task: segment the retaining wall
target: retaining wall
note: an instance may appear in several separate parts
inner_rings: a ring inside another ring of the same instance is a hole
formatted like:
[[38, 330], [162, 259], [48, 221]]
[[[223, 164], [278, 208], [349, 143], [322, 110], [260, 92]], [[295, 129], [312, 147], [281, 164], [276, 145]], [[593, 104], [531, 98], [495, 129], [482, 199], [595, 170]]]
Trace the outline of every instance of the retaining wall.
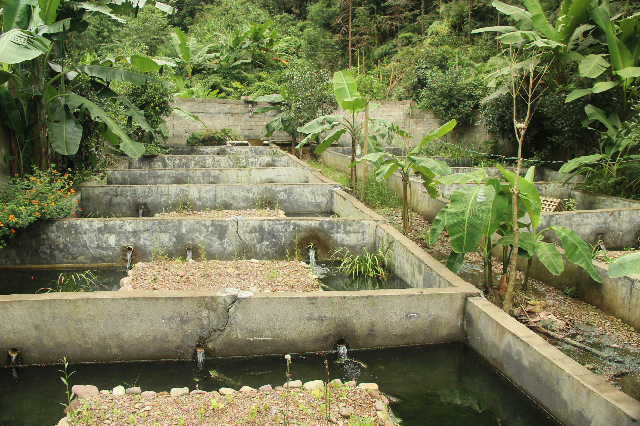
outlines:
[[[598, 308], [640, 331], [640, 276], [613, 278], [609, 277], [607, 264], [599, 261], [593, 261], [594, 266], [602, 279], [602, 283], [597, 282], [581, 267], [567, 260], [561, 247], [557, 247], [563, 257], [564, 269], [560, 275], [555, 276], [548, 271], [536, 256], [533, 260], [531, 270], [531, 277], [542, 281], [561, 290], [566, 287], [575, 288], [578, 292], [580, 299]], [[518, 267], [522, 270], [526, 269], [526, 261], [518, 258]], [[497, 247], [493, 255], [502, 257], [502, 247]]]
[[189, 209], [196, 211], [211, 210], [236, 210], [260, 208], [280, 209], [288, 213], [316, 212], [323, 213], [332, 211], [333, 185], [320, 183], [313, 184], [303, 183], [275, 184], [229, 184], [207, 185], [194, 184], [182, 185], [104, 185], [80, 186], [82, 217], [118, 217], [138, 217], [140, 207], [144, 209], [143, 216], [150, 217], [158, 213]]
[[153, 157], [143, 157], [129, 160], [129, 169], [149, 169], [178, 168], [220, 168], [275, 167], [301, 167], [300, 163], [292, 159], [291, 156], [278, 156], [262, 155], [250, 156], [237, 154], [239, 155], [222, 156], [194, 155], [161, 155]]
[[185, 256], [186, 246], [193, 246], [193, 258], [200, 258], [201, 247], [209, 258], [215, 256], [219, 260], [230, 260], [235, 258], [262, 259], [285, 259], [299, 253], [305, 256], [312, 242], [317, 248], [317, 259], [330, 259], [334, 250], [345, 247], [355, 253], [375, 250], [376, 221], [371, 220], [332, 218], [291, 218], [169, 219], [147, 218], [125, 219], [114, 218], [106, 219], [56, 219], [31, 227], [8, 242], [7, 247], [0, 251], [0, 267], [43, 265], [126, 265], [126, 246], [134, 248], [133, 262], [151, 261], [154, 250], [163, 252], [171, 258]]
[[269, 146], [242, 146], [220, 145], [218, 146], [172, 146], [170, 153], [172, 155], [286, 155], [286, 153], [277, 147]]
[[[254, 138], [264, 138], [263, 133], [264, 126], [281, 112], [276, 109], [263, 114], [252, 114], [253, 110], [272, 105], [265, 102], [256, 102], [220, 99], [174, 98], [172, 104], [198, 116], [207, 127], [212, 129], [229, 128], [237, 130], [243, 139]], [[370, 117], [387, 120], [396, 124], [414, 136], [409, 143], [416, 146], [426, 134], [440, 127], [437, 119], [432, 112], [417, 109], [416, 101], [381, 101], [379, 107], [370, 111]], [[169, 133], [168, 144], [174, 146], [186, 145], [186, 140], [192, 132], [205, 130], [202, 123], [192, 121], [175, 113], [167, 118], [166, 123]], [[458, 125], [455, 132], [451, 133], [450, 138], [455, 141], [476, 140], [482, 141], [490, 138], [481, 124]], [[276, 132], [271, 138], [275, 140], [291, 140], [290, 136], [284, 132]], [[345, 134], [339, 141], [339, 145], [350, 146], [350, 139]], [[340, 108], [332, 114], [341, 114], [347, 117], [351, 116]]]
[[107, 171], [106, 181], [102, 184], [113, 185], [157, 185], [180, 184], [222, 184], [239, 183], [254, 184], [275, 183], [318, 183], [317, 178], [313, 177], [316, 182], [310, 182], [310, 170], [296, 167], [268, 168], [255, 168], [239, 169], [232, 168], [222, 169], [145, 169], [111, 170]]

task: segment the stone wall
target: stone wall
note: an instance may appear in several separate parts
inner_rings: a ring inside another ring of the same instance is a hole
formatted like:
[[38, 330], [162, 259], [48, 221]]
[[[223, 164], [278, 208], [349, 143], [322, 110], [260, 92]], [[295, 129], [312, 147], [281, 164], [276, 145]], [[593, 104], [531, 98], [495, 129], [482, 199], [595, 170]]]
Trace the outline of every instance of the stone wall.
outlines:
[[[253, 103], [248, 101], [213, 99], [174, 98], [173, 105], [198, 116], [203, 123], [211, 129], [230, 128], [237, 130], [244, 139], [251, 138], [264, 138], [262, 131], [265, 124], [280, 113], [276, 110], [261, 114], [252, 114], [256, 109], [271, 105], [264, 102]], [[370, 112], [370, 117], [382, 119], [393, 122], [413, 135], [410, 145], [416, 145], [426, 134], [440, 126], [437, 119], [433, 113], [417, 109], [415, 101], [383, 101], [380, 106]], [[205, 128], [202, 124], [174, 114], [167, 119], [167, 126], [170, 134], [168, 144], [172, 146], [185, 145], [188, 137], [192, 132], [201, 131]], [[490, 138], [481, 124], [473, 125], [465, 125], [459, 124], [452, 134], [452, 140], [460, 143], [473, 140], [482, 141]], [[289, 140], [290, 136], [283, 132], [277, 132], [270, 139], [275, 140]], [[338, 143], [345, 146], [350, 144], [348, 136], [344, 135]], [[340, 109], [335, 114], [349, 115]]]
[[[214, 130], [224, 128], [229, 128], [238, 131], [242, 139], [257, 138], [263, 138], [262, 130], [266, 124], [280, 113], [276, 110], [259, 114], [253, 114], [252, 111], [271, 105], [265, 102], [254, 103], [240, 100], [213, 99], [174, 98], [172, 105], [198, 116], [202, 123], [196, 122], [174, 113], [167, 120], [167, 127], [169, 131], [168, 144], [174, 146], [186, 145], [187, 139], [192, 132], [205, 130], [205, 126]], [[276, 132], [272, 138], [285, 140], [290, 138], [286, 132]]]

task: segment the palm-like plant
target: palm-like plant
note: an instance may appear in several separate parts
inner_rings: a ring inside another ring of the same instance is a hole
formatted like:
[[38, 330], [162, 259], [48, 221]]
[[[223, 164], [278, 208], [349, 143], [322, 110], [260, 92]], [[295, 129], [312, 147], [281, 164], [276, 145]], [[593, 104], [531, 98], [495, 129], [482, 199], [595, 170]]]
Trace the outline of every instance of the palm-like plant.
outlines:
[[[34, 4], [18, 0], [5, 0], [3, 4], [3, 24], [5, 32], [0, 35], [0, 60], [4, 65], [0, 73], [0, 83], [6, 84], [0, 88], [3, 107], [0, 111], [0, 117], [12, 131], [22, 157], [22, 153], [30, 150], [32, 154], [32, 164], [42, 169], [47, 169], [53, 151], [63, 155], [73, 155], [77, 152], [83, 132], [81, 120], [91, 120], [103, 136], [129, 156], [138, 157], [144, 153], [144, 144], [133, 141], [124, 130], [96, 103], [78, 93], [78, 89], [90, 85], [97, 98], [113, 99], [121, 103], [133, 121], [147, 131], [153, 132], [140, 110], [127, 100], [119, 96], [108, 87], [111, 81], [126, 81], [138, 85], [151, 81], [165, 85], [164, 81], [143, 73], [160, 69], [161, 65], [150, 59], [142, 57], [120, 58], [113, 60], [95, 61], [88, 65], [71, 64], [65, 58], [65, 41], [69, 32], [82, 32], [87, 26], [83, 18], [86, 13], [96, 13], [119, 19], [117, 14], [133, 8], [132, 4], [113, 5], [106, 2], [83, 2], [52, 0], [42, 0]], [[126, 62], [136, 67], [136, 71], [116, 66], [118, 62]], [[157, 1], [155, 6], [166, 11], [171, 7]]]

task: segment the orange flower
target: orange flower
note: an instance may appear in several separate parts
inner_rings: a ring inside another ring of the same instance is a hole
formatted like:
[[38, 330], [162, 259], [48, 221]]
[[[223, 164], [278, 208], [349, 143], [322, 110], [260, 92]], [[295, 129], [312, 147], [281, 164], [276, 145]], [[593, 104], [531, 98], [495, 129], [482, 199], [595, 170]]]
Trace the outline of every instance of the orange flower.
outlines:
[[72, 188], [70, 191], [71, 193], [75, 193], [75, 192]]
[[52, 206], [54, 206], [54, 202], [52, 200], [51, 205]]
[[34, 188], [32, 191], [34, 194], [36, 192]]
[[10, 232], [15, 233], [15, 230], [13, 229], [10, 230], [12, 231]]
[[40, 184], [40, 180], [36, 180], [38, 181], [35, 183]]

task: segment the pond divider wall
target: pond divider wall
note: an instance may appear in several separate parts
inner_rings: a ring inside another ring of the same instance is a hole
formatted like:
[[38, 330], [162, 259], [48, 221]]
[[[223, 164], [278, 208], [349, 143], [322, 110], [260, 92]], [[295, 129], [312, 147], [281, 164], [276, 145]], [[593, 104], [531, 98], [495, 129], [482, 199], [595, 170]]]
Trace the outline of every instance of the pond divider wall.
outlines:
[[640, 402], [617, 390], [607, 382], [561, 352], [523, 325], [483, 298], [471, 297], [467, 299], [464, 317], [467, 344], [483, 357], [566, 426], [601, 425], [630, 426], [640, 423]]
[[277, 156], [267, 155], [255, 155], [238, 154], [226, 156], [194, 155], [160, 155], [152, 157], [144, 157], [129, 160], [129, 169], [138, 169], [187, 168], [220, 168], [275, 167], [303, 167], [304, 162], [301, 164], [295, 157], [288, 155], [281, 155]]
[[332, 211], [333, 189], [335, 185], [323, 183], [296, 183], [290, 184], [275, 183], [271, 184], [224, 184], [210, 185], [198, 184], [176, 185], [130, 185], [80, 186], [82, 215], [86, 217], [100, 216], [107, 217], [117, 216], [138, 217], [140, 205], [144, 207], [144, 217], [151, 216], [158, 213], [185, 210], [203, 211], [210, 210], [278, 209], [289, 213], [306, 212], [314, 212], [323, 213]]
[[[562, 225], [574, 230], [585, 241], [592, 244], [601, 239], [605, 240], [605, 246], [612, 247], [636, 244], [640, 231], [640, 211], [637, 206], [638, 202], [612, 197], [601, 197], [574, 189], [569, 185], [564, 186], [554, 182], [536, 182], [535, 185], [542, 195], [561, 197], [566, 196], [578, 197], [578, 201], [594, 207], [617, 206], [616, 208], [547, 213], [541, 215], [541, 226], [546, 227], [553, 224]], [[640, 330], [640, 280], [626, 277], [612, 279], [608, 277], [606, 264], [599, 262], [594, 263], [603, 280], [602, 285], [591, 279], [584, 269], [567, 261], [563, 254], [564, 264], [564, 271], [560, 276], [555, 276], [548, 272], [538, 259], [534, 258], [531, 273], [532, 278], [540, 279], [547, 284], [560, 289], [567, 287], [577, 288], [581, 299], [597, 307], [639, 330]], [[409, 207], [429, 221], [433, 220], [437, 214], [449, 201], [443, 198], [434, 199], [429, 196], [424, 188], [420, 179], [411, 178], [409, 189]], [[350, 160], [347, 156], [328, 150], [322, 155], [322, 162], [341, 171], [348, 171], [343, 166]], [[398, 195], [402, 194], [401, 179], [399, 174], [395, 173], [387, 180], [389, 188]], [[545, 239], [558, 244], [557, 237], [545, 234]], [[496, 257], [502, 258], [502, 250], [498, 248], [493, 252]], [[361, 163], [357, 165], [361, 177], [365, 165]], [[525, 270], [524, 262], [519, 262], [519, 269]], [[447, 191], [451, 193], [455, 185], [451, 185]]]
[[133, 247], [133, 262], [150, 261], [154, 251], [161, 252], [171, 258], [184, 257], [187, 246], [192, 246], [195, 260], [202, 251], [211, 259], [214, 255], [218, 260], [247, 259], [284, 259], [295, 256], [296, 252], [306, 258], [309, 245], [314, 244], [318, 249], [318, 259], [329, 259], [335, 249], [345, 247], [356, 253], [375, 250], [376, 221], [370, 219], [330, 218], [235, 218], [226, 219], [186, 218], [169, 219], [151, 218], [127, 219], [123, 218], [57, 219], [26, 230], [12, 240], [0, 253], [0, 267], [7, 268], [23, 265], [75, 265], [93, 264], [126, 265], [125, 248]]
[[318, 183], [317, 179], [312, 174], [313, 169], [295, 167], [269, 168], [258, 167], [246, 169], [228, 168], [211, 169], [207, 168], [198, 168], [186, 169], [182, 168], [170, 169], [143, 169], [107, 170], [105, 185], [152, 185], [175, 184], [203, 184], [244, 183], [248, 184], [275, 183]]

